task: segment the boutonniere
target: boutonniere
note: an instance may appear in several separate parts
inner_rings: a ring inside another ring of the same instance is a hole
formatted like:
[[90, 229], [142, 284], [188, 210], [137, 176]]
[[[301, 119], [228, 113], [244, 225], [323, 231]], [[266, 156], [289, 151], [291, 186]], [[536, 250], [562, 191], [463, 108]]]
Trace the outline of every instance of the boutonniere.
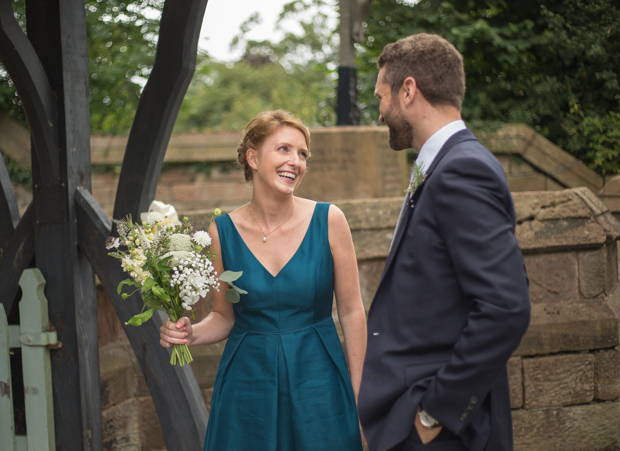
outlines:
[[421, 184], [425, 181], [426, 177], [420, 165], [419, 164], [415, 164], [412, 169], [412, 174], [410, 179], [410, 183], [408, 187], [405, 191], [406, 194], [413, 194], [419, 186]]

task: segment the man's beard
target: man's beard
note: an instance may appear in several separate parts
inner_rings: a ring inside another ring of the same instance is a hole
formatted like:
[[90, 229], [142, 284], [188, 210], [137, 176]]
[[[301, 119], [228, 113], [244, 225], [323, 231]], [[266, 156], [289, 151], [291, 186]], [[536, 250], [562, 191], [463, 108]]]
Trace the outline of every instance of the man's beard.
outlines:
[[394, 150], [403, 150], [412, 147], [412, 145], [414, 134], [412, 126], [407, 122], [401, 113], [400, 108], [392, 106], [388, 114], [384, 115], [384, 120], [388, 127], [389, 133], [389, 145]]

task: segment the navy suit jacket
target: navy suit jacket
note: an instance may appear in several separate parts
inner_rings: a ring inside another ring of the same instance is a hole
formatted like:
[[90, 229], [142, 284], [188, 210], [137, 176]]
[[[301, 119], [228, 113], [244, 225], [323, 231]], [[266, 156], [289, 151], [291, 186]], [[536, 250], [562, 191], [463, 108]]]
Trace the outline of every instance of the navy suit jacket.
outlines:
[[512, 423], [506, 363], [526, 331], [531, 316], [526, 269], [515, 235], [515, 209], [502, 167], [494, 156], [480, 144], [469, 130], [462, 130], [451, 137], [442, 148], [428, 170], [425, 181], [418, 187], [395, 235], [385, 268], [368, 316], [368, 343], [359, 398], [360, 419], [371, 450], [378, 451], [389, 449], [404, 440], [414, 427], [416, 409], [420, 405], [443, 426], [460, 437], [470, 451], [512, 451]]

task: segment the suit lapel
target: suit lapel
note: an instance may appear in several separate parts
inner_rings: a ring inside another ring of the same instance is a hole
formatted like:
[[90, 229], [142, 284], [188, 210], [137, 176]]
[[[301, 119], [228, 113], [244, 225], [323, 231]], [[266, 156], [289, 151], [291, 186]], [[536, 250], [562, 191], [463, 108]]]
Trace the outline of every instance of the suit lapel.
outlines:
[[411, 199], [411, 203], [406, 201], [410, 198], [409, 193], [406, 198], [394, 234], [394, 238], [390, 249], [384, 270], [379, 283], [379, 288], [393, 261], [401, 240], [404, 235], [411, 217], [414, 209], [410, 205], [414, 205], [421, 194], [423, 186], [429, 179], [443, 157], [454, 147], [462, 142], [476, 139], [472, 132], [467, 128], [456, 133], [446, 141], [426, 172], [426, 179], [417, 188]]

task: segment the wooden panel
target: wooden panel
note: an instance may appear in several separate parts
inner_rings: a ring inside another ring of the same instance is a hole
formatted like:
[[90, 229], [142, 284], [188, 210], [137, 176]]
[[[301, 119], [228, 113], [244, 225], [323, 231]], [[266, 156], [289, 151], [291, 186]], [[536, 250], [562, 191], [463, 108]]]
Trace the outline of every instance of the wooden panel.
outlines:
[[42, 176], [42, 181], [46, 184], [51, 184], [59, 179], [59, 164], [57, 152], [56, 117], [56, 106], [53, 92], [40, 61], [31, 44], [14, 17], [11, 0], [0, 0], [0, 59], [11, 77], [22, 102], [23, 108], [29, 122], [37, 155], [42, 166], [48, 168]]
[[19, 288], [18, 284], [22, 271], [28, 267], [34, 255], [34, 209], [33, 204], [30, 204], [20, 221], [13, 234], [9, 243], [4, 252], [0, 261], [0, 289], [2, 293], [2, 301], [7, 315], [10, 315]]
[[131, 214], [135, 219], [141, 211], [146, 211], [155, 194], [165, 153], [177, 114], [195, 68], [197, 46], [202, 19], [206, 8], [207, 0], [167, 0], [163, 8], [156, 58], [152, 72], [142, 94], [128, 141], [115, 202], [113, 218], [121, 218]]
[[167, 449], [174, 450], [196, 450], [201, 449], [204, 438], [208, 416], [199, 388], [189, 365], [182, 367], [169, 365], [170, 352], [159, 345], [159, 331], [162, 321], [160, 316], [154, 315], [152, 319], [139, 327], [123, 325], [133, 316], [142, 310], [142, 300], [136, 295], [131, 299], [124, 299], [118, 294], [116, 289], [119, 283], [127, 277], [117, 260], [109, 256], [105, 246], [105, 240], [110, 236], [112, 222], [87, 190], [79, 188], [75, 196], [77, 218], [79, 229], [78, 237], [80, 249], [85, 253], [93, 266], [122, 324], [146, 379], [165, 437]]

